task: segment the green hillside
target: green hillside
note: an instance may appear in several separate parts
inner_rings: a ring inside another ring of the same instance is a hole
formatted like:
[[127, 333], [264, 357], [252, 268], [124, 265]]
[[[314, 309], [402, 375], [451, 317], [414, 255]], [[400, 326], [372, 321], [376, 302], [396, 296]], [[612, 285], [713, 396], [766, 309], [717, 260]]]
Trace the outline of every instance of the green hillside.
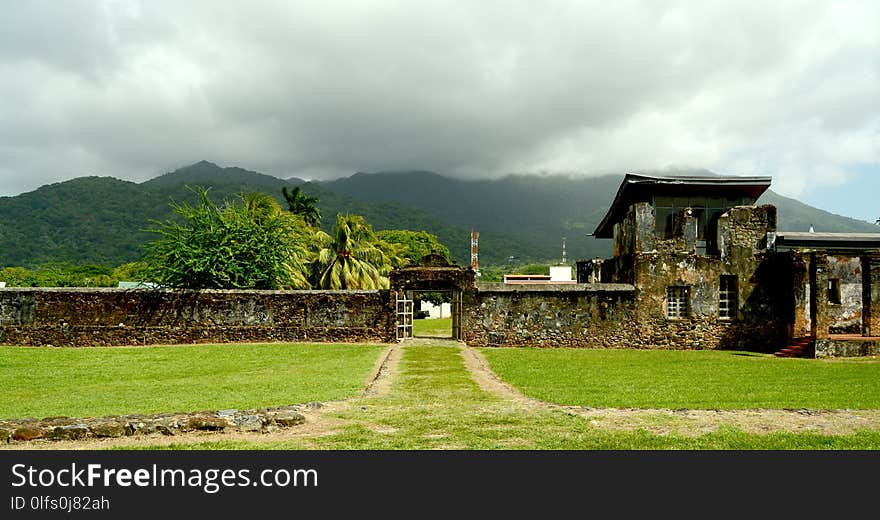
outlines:
[[[11, 266], [33, 267], [53, 262], [93, 263], [113, 266], [139, 259], [143, 252], [142, 245], [154, 237], [146, 231], [152, 221], [175, 217], [168, 204], [170, 200], [196, 202], [196, 196], [186, 187], [193, 185], [210, 186], [211, 197], [216, 200], [229, 199], [242, 192], [259, 191], [272, 195], [285, 207], [281, 189], [296, 183], [237, 168], [225, 168], [203, 161], [139, 184], [108, 177], [85, 177], [41, 187], [37, 190], [17, 196], [0, 198], [0, 267]], [[423, 211], [397, 203], [371, 203], [331, 192], [319, 185], [304, 183], [304, 191], [319, 198], [319, 207], [325, 217], [323, 225], [328, 232], [337, 213], [363, 214], [376, 229], [401, 229], [424, 230], [434, 234], [451, 249], [455, 259], [465, 265], [469, 260], [469, 229], [451, 225]], [[505, 244], [505, 250], [517, 250], [518, 243]]]
[[812, 225], [815, 232], [833, 232], [872, 233], [880, 232], [880, 227], [871, 223], [834, 214], [808, 205], [796, 200], [782, 196], [769, 189], [759, 200], [759, 203], [774, 204], [778, 209], [778, 229], [785, 231], [808, 231]]
[[[509, 176], [501, 179], [470, 181], [449, 178], [430, 172], [359, 173], [350, 177], [326, 182], [305, 182], [299, 179], [285, 180], [236, 167], [224, 168], [205, 160], [138, 184], [109, 177], [85, 177], [46, 186], [14, 197], [0, 197], [0, 267], [11, 266], [31, 267], [51, 262], [95, 263], [111, 266], [140, 259], [143, 244], [153, 237], [145, 231], [153, 220], [172, 218], [169, 200], [196, 200], [187, 185], [210, 186], [215, 201], [253, 190], [268, 193], [285, 206], [280, 189], [300, 184], [305, 192], [319, 198], [325, 229], [330, 227], [337, 213], [363, 214], [375, 229], [405, 229], [429, 231], [449, 247], [455, 261], [464, 266], [470, 262], [470, 229], [480, 231], [480, 265], [504, 265], [512, 255], [516, 264], [560, 259], [562, 237], [566, 237], [569, 260], [610, 255], [610, 242], [588, 237], [607, 210], [623, 176], [613, 175], [594, 178], [572, 178], [561, 176]], [[874, 224], [835, 215], [768, 191], [760, 201], [778, 205], [780, 230], [805, 231], [812, 225], [816, 231], [877, 232]]]

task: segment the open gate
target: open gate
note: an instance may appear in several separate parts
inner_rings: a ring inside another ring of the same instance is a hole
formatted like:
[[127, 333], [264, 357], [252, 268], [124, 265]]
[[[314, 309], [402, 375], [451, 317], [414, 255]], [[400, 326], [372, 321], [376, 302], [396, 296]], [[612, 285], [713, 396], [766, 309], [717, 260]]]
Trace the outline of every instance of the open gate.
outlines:
[[476, 288], [476, 272], [470, 268], [463, 268], [450, 262], [441, 254], [433, 251], [420, 259], [418, 263], [392, 270], [389, 274], [389, 287], [395, 299], [396, 334], [398, 341], [414, 337], [414, 296], [418, 293], [451, 293], [452, 337], [460, 341], [467, 333], [466, 302], [472, 301]]
[[462, 335], [461, 331], [462, 327], [462, 291], [458, 290], [454, 290], [452, 293], [451, 303], [452, 325], [452, 338], [456, 340], [462, 340]]
[[398, 341], [413, 337], [413, 329], [414, 309], [412, 296], [404, 291], [400, 291], [396, 293], [397, 295], [396, 304], [397, 326], [397, 334], [396, 336]]

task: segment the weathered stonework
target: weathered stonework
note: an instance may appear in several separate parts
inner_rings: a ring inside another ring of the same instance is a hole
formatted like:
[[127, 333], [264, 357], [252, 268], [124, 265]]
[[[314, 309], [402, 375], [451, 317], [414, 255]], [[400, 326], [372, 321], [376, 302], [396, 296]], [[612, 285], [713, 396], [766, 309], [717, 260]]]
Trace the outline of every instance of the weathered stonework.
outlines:
[[41, 419], [0, 420], [0, 443], [10, 443], [41, 440], [54, 441], [153, 435], [174, 435], [195, 431], [218, 432], [267, 432], [303, 424], [306, 417], [301, 413], [309, 408], [320, 407], [319, 403], [306, 404], [264, 409], [207, 411], [148, 415], [132, 415], [80, 418], [52, 417]]
[[866, 307], [864, 325], [866, 330], [863, 335], [870, 336], [880, 336], [880, 254], [874, 254], [863, 257], [863, 279], [865, 283], [863, 287], [863, 296], [866, 301]]
[[388, 291], [267, 291], [75, 289], [32, 289], [7, 288], [0, 291], [0, 343], [17, 345], [88, 346], [166, 344], [182, 343], [278, 341], [385, 342], [394, 340], [394, 321]]
[[555, 285], [525, 285], [479, 284], [475, 304], [467, 307], [465, 321], [469, 324], [464, 339], [469, 345], [563, 347], [627, 348], [640, 347], [639, 332], [633, 325], [634, 309], [633, 286], [622, 284]]
[[828, 278], [839, 280], [840, 300], [838, 304], [829, 302], [827, 310], [829, 319], [829, 330], [831, 334], [862, 334], [862, 306], [863, 302], [862, 285], [862, 264], [860, 256], [850, 255], [827, 255], [828, 268]]
[[821, 339], [816, 341], [815, 350], [815, 358], [838, 357], [873, 356], [880, 355], [880, 340], [866, 338], [865, 340], [855, 339]]

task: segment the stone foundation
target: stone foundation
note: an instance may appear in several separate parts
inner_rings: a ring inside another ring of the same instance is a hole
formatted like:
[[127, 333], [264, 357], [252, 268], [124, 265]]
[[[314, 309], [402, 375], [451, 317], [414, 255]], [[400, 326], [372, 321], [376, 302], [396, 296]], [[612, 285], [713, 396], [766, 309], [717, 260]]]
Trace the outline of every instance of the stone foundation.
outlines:
[[836, 339], [820, 339], [816, 341], [815, 348], [815, 358], [838, 357], [873, 356], [880, 355], [880, 339], [866, 338], [865, 340], [851, 339], [844, 340]]
[[305, 417], [301, 412], [309, 408], [321, 407], [320, 403], [310, 403], [305, 405], [297, 405], [267, 409], [210, 411], [149, 415], [131, 415], [84, 418], [53, 417], [41, 419], [0, 420], [0, 443], [10, 443], [40, 440], [52, 441], [151, 435], [155, 434], [172, 435], [196, 431], [227, 432], [269, 432], [305, 423]]

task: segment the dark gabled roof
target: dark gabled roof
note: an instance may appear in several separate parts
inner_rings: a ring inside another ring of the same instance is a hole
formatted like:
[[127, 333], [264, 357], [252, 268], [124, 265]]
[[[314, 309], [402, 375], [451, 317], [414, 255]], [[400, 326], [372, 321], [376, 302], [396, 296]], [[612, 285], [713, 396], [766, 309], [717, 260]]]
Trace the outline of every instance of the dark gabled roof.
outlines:
[[775, 242], [775, 248], [835, 250], [860, 251], [880, 251], [880, 233], [837, 233], [815, 232], [777, 232]]
[[627, 173], [607, 213], [592, 235], [598, 238], [613, 238], [613, 225], [623, 219], [630, 205], [641, 200], [650, 200], [650, 196], [656, 193], [678, 193], [685, 194], [699, 192], [714, 192], [728, 194], [737, 194], [757, 199], [771, 184], [771, 177], [754, 177], [718, 175], [714, 176], [661, 176]]

